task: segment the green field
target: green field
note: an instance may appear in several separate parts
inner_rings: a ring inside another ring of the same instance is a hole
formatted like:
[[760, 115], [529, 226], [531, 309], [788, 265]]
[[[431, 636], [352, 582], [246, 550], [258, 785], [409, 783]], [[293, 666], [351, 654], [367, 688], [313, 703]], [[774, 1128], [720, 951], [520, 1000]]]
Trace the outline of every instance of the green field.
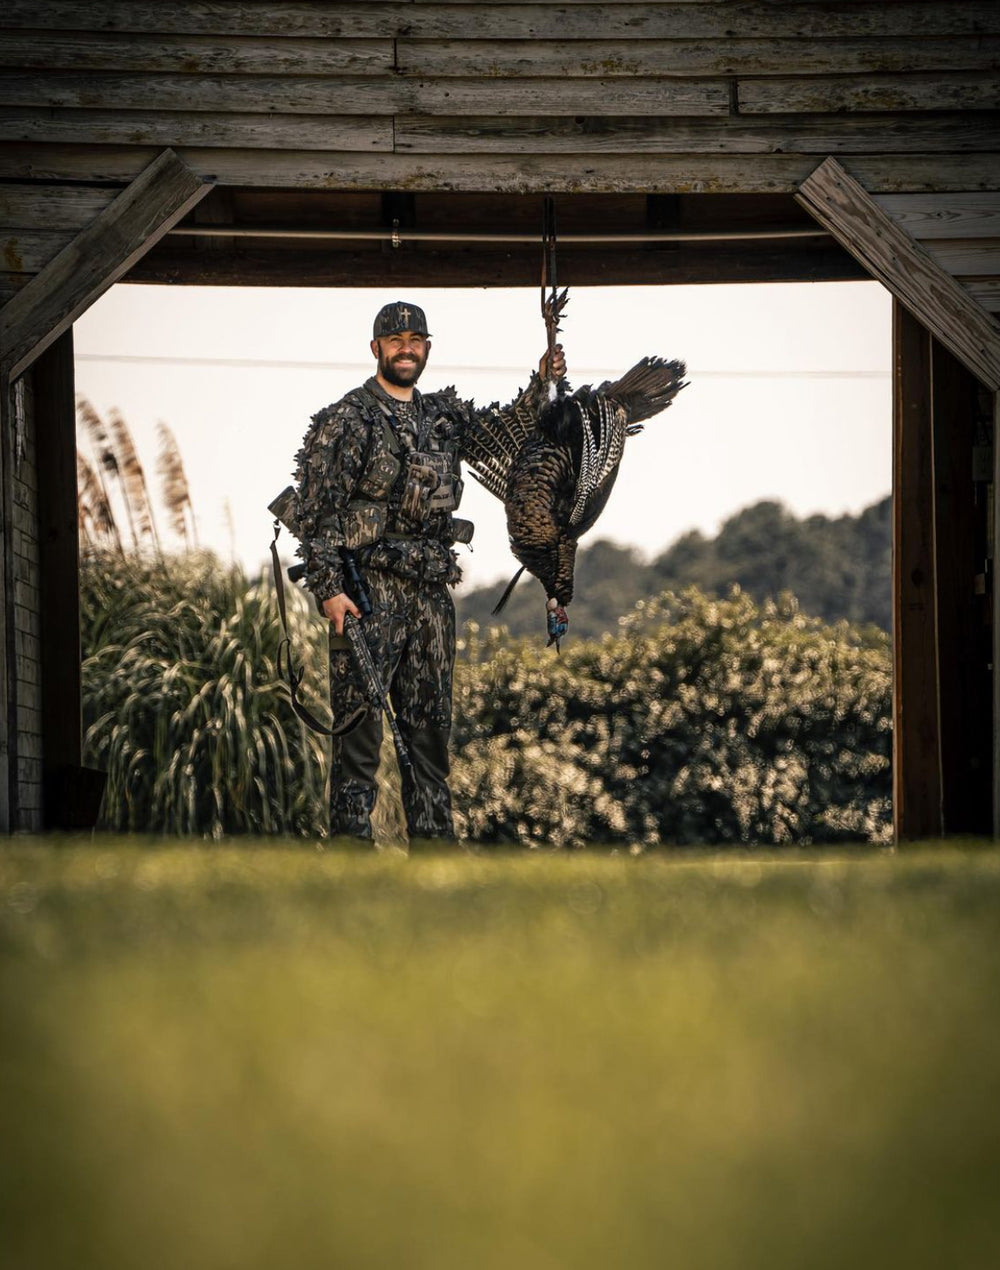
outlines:
[[0, 849], [0, 1264], [20, 1270], [291, 1270], [338, 1267], [494, 1268], [661, 1267], [759, 1270], [1000, 1266], [1000, 850], [946, 845], [913, 851], [710, 855], [575, 853], [408, 859], [394, 851], [372, 857], [292, 845], [172, 846], [21, 842]]

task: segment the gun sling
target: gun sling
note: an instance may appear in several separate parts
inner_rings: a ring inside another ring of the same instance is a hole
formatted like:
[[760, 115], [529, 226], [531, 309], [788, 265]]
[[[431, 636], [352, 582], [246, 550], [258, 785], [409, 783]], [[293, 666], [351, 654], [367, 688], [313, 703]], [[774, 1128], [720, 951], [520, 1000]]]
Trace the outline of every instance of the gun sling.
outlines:
[[281, 528], [280, 521], [274, 520], [275, 531], [270, 547], [279, 613], [283, 631], [283, 638], [279, 644], [277, 662], [278, 675], [287, 681], [292, 707], [297, 716], [313, 731], [319, 734], [332, 737], [345, 735], [359, 724], [367, 712], [367, 707], [361, 707], [351, 715], [345, 723], [336, 727], [328, 727], [322, 724], [310, 710], [299, 700], [298, 691], [305, 674], [304, 668], [296, 668], [292, 652], [292, 644], [288, 624], [283, 574], [276, 546]]

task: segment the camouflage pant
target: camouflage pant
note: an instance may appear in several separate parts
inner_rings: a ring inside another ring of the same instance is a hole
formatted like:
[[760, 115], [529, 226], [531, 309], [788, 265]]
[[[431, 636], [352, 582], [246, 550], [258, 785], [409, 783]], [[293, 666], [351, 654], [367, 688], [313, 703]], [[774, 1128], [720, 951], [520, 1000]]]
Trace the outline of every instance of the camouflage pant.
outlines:
[[[453, 832], [450, 795], [447, 783], [450, 766], [448, 748], [451, 724], [452, 679], [455, 655], [455, 622], [453, 602], [445, 583], [420, 582], [383, 571], [367, 570], [364, 579], [374, 611], [362, 624], [412, 759], [414, 780], [403, 784], [404, 809], [411, 838], [452, 838]], [[330, 790], [330, 834], [371, 838], [370, 818], [377, 796], [377, 775], [383, 727], [382, 715], [370, 710], [359, 725], [347, 735], [333, 739]], [[330, 625], [330, 697], [333, 720], [344, 719], [364, 703], [348, 648]]]

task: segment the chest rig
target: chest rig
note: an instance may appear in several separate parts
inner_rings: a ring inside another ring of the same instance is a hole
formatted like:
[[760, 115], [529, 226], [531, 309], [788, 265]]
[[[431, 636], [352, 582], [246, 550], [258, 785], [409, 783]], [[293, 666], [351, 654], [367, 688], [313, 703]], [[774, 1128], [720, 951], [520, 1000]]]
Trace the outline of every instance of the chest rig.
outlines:
[[369, 426], [369, 441], [363, 473], [342, 516], [345, 545], [358, 549], [381, 539], [434, 539], [446, 543], [471, 541], [473, 527], [471, 523], [452, 516], [461, 499], [463, 483], [456, 469], [458, 440], [447, 426], [446, 416], [435, 405], [419, 418], [415, 437], [411, 438], [397, 419], [390, 405], [364, 388], [351, 396]]

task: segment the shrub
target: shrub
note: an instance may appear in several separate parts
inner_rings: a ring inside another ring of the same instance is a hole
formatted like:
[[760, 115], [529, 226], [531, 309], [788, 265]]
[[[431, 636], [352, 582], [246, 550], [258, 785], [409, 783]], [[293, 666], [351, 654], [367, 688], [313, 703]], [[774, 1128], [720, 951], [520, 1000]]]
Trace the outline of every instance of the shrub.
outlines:
[[[528, 845], [800, 843], [887, 839], [890, 833], [889, 652], [885, 633], [804, 618], [791, 597], [760, 606], [738, 592], [720, 601], [691, 590], [644, 602], [601, 642], [568, 642], [559, 658], [539, 643], [468, 628], [456, 672], [453, 788], [458, 831], [483, 843]], [[296, 719], [276, 667], [281, 634], [274, 588], [205, 553], [157, 561], [100, 551], [83, 563], [85, 761], [108, 771], [103, 828], [218, 837], [238, 833], [325, 836], [327, 744]], [[289, 587], [289, 617], [298, 658], [310, 668], [303, 694], [314, 714], [325, 717], [325, 628], [302, 593]], [[375, 831], [385, 841], [403, 837], [398, 773], [386, 740]]]
[[693, 843], [884, 841], [891, 834], [889, 725], [891, 681], [887, 636], [874, 628], [832, 627], [801, 615], [792, 596], [759, 607], [739, 592], [720, 602], [691, 590], [641, 603], [616, 632], [597, 643], [568, 644], [559, 659], [528, 643], [470, 631], [459, 676], [454, 790], [462, 823], [472, 835], [491, 841]]
[[[155, 563], [102, 553], [85, 559], [82, 572], [83, 680], [86, 761], [109, 773], [102, 820], [105, 828], [183, 834], [282, 833], [314, 835], [324, 832], [326, 752], [322, 738], [308, 731], [293, 714], [275, 665], [281, 634], [274, 589], [264, 580], [250, 584], [238, 568], [224, 566], [207, 552]], [[290, 594], [289, 619], [299, 651], [316, 664], [321, 626], [309, 621], [305, 596]], [[304, 688], [309, 706], [322, 716], [322, 704]]]

